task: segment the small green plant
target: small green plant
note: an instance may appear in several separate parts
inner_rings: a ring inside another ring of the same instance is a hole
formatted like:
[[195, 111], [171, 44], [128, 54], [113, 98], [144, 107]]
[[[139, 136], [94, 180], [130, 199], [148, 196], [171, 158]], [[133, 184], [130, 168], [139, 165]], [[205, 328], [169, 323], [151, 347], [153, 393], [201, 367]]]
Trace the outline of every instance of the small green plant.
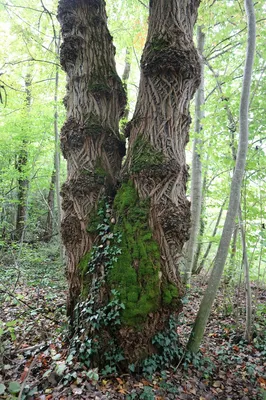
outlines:
[[[1, 383], [0, 386], [0, 396], [2, 395], [6, 396], [3, 398], [10, 399], [15, 399], [20, 391], [21, 387], [20, 383], [16, 381], [11, 381], [7, 384], [9, 386], [6, 386], [6, 385]], [[22, 394], [22, 399], [26, 399], [25, 398]]]
[[144, 385], [143, 390], [141, 394], [139, 394], [139, 399], [146, 400], [154, 400], [155, 398], [155, 396], [153, 390], [150, 386], [145, 386]]
[[17, 320], [13, 320], [6, 322], [0, 320], [0, 340], [2, 336], [6, 335], [10, 336], [12, 341], [15, 341], [16, 339], [15, 328], [19, 321]]
[[186, 370], [188, 369], [190, 365], [193, 365], [199, 371], [203, 373], [203, 377], [206, 379], [210, 378], [214, 373], [216, 367], [215, 366], [212, 361], [208, 358], [203, 356], [202, 353], [199, 352], [195, 354], [188, 351], [184, 354], [182, 365], [185, 371]]
[[158, 349], [158, 354], [154, 354], [150, 357], [144, 360], [143, 365], [142, 364], [144, 374], [150, 377], [158, 370], [160, 370], [163, 368], [169, 368], [177, 363], [182, 357], [184, 353], [184, 349], [180, 346], [179, 339], [176, 329], [178, 322], [176, 317], [172, 316], [169, 321], [168, 328], [163, 332], [158, 333], [153, 339], [152, 342]]

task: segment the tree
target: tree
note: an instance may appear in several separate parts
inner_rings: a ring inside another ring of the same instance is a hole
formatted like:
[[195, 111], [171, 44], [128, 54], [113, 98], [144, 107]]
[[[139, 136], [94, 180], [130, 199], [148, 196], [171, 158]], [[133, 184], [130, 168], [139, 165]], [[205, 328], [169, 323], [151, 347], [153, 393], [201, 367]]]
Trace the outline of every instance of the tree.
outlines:
[[[141, 62], [141, 74], [138, 99], [133, 117], [125, 129], [128, 140], [128, 152], [122, 171], [122, 185], [117, 189], [118, 180], [123, 152], [123, 145], [118, 133], [118, 122], [126, 102], [120, 80], [115, 71], [113, 46], [107, 28], [104, 1], [80, 0], [75, 2], [60, 0], [58, 13], [64, 40], [61, 51], [61, 63], [68, 75], [67, 120], [61, 132], [61, 144], [64, 155], [68, 162], [68, 178], [62, 189], [64, 214], [62, 226], [62, 235], [68, 257], [69, 303], [68, 309], [75, 332], [72, 343], [89, 365], [103, 366], [110, 358], [115, 365], [124, 358], [128, 362], [137, 363], [157, 351], [151, 340], [157, 333], [168, 327], [170, 315], [179, 312], [182, 307], [181, 297], [184, 292], [177, 267], [181, 258], [182, 248], [188, 237], [190, 222], [190, 206], [186, 196], [187, 167], [185, 160], [185, 151], [190, 123], [189, 102], [200, 82], [200, 66], [198, 54], [193, 43], [193, 27], [196, 20], [199, 1], [186, 0], [181, 2], [157, 0], [150, 2], [149, 31]], [[122, 358], [117, 358], [120, 353], [117, 349], [122, 349]]]
[[240, 129], [238, 150], [235, 169], [233, 175], [231, 186], [229, 203], [222, 235], [216, 257], [213, 269], [210, 276], [207, 289], [202, 300], [199, 311], [188, 342], [188, 350], [194, 352], [198, 351], [211, 310], [223, 271], [227, 256], [233, 230], [239, 207], [241, 187], [244, 173], [248, 146], [248, 116], [251, 80], [255, 49], [256, 33], [256, 23], [255, 19], [254, 6], [252, 0], [246, 0], [245, 3], [248, 25], [248, 38], [246, 59], [240, 105]]
[[[27, 215], [27, 202], [29, 181], [27, 175], [27, 165], [28, 161], [27, 146], [27, 140], [23, 139], [21, 144], [21, 148], [18, 155], [17, 154], [16, 167], [19, 175], [18, 180], [18, 204], [16, 216], [16, 229], [15, 238], [19, 241], [23, 241], [23, 237], [25, 232], [25, 228]], [[32, 79], [30, 74], [27, 74], [25, 81], [25, 90], [26, 94], [25, 107], [26, 108], [25, 113], [27, 119], [27, 113], [30, 113], [31, 101], [31, 81]]]
[[202, 71], [201, 76], [201, 83], [196, 93], [195, 100], [195, 128], [196, 136], [193, 141], [192, 164], [191, 191], [191, 231], [186, 252], [186, 268], [184, 281], [186, 285], [190, 285], [190, 280], [193, 269], [195, 254], [196, 252], [197, 238], [199, 231], [202, 203], [202, 172], [201, 159], [202, 135], [201, 130], [203, 129], [202, 124], [202, 120], [204, 117], [204, 112], [201, 110], [204, 105], [204, 65], [203, 56], [205, 36], [200, 25], [197, 29], [198, 50], [202, 58], [201, 63], [201, 67]]
[[95, 235], [88, 232], [88, 226], [93, 212], [103, 194], [112, 196], [116, 186], [124, 152], [124, 144], [119, 135], [118, 123], [125, 106], [125, 96], [121, 81], [116, 72], [114, 56], [115, 52], [107, 26], [106, 19], [105, 4], [102, 0], [92, 1], [80, 0], [76, 2], [60, 0], [58, 10], [58, 17], [61, 24], [63, 41], [60, 57], [61, 64], [67, 75], [67, 94], [65, 98], [65, 103], [67, 110], [67, 119], [61, 131], [61, 147], [68, 164], [68, 174], [67, 179], [62, 188], [62, 208], [64, 213], [62, 223], [62, 238], [65, 246], [68, 263], [69, 296], [68, 303], [68, 313], [73, 319], [73, 312], [81, 291], [80, 273], [79, 266], [86, 255], [91, 249], [95, 239]]

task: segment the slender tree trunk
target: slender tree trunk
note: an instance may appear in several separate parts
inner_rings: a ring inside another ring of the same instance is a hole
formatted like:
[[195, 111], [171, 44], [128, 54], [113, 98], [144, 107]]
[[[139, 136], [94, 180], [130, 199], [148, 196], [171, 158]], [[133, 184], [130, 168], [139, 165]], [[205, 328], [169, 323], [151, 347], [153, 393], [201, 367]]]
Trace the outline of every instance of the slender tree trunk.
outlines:
[[78, 301], [81, 289], [81, 273], [79, 267], [81, 260], [90, 250], [95, 239], [95, 235], [88, 232], [91, 216], [96, 207], [98, 201], [103, 194], [112, 196], [116, 186], [122, 158], [124, 154], [124, 145], [119, 136], [118, 125], [125, 103], [125, 96], [121, 81], [116, 72], [114, 56], [115, 52], [106, 22], [105, 2], [101, 0], [60, 0], [58, 10], [58, 17], [61, 24], [63, 41], [60, 57], [61, 64], [67, 75], [67, 94], [65, 98], [65, 103], [67, 110], [67, 119], [61, 131], [61, 146], [63, 154], [67, 161], [67, 180], [61, 188], [63, 216], [61, 228], [62, 234], [62, 239], [66, 249], [69, 288], [68, 303], [68, 314], [73, 322], [75, 305]]
[[[16, 163], [16, 168], [18, 172], [19, 176], [18, 181], [18, 194], [17, 196], [18, 200], [18, 204], [16, 218], [16, 230], [15, 237], [17, 241], [22, 241], [25, 229], [27, 216], [27, 201], [29, 182], [27, 175], [28, 154], [27, 149], [27, 140], [23, 139], [20, 151], [19, 152]], [[25, 103], [26, 109], [26, 113], [30, 113], [31, 99], [31, 76], [32, 75], [28, 74], [25, 79], [26, 97]]]
[[[52, 172], [50, 186], [47, 201], [48, 209], [44, 239], [46, 241], [50, 241], [52, 237], [54, 229], [55, 215], [55, 200], [56, 198], [57, 212], [57, 230], [59, 230], [61, 223], [61, 208], [60, 185], [60, 142], [58, 124], [58, 99], [59, 77], [59, 66], [56, 64], [55, 71], [54, 101], [54, 141], [55, 145], [54, 152], [54, 167]], [[58, 36], [54, 27], [55, 53], [59, 59], [60, 39], [60, 34]], [[63, 249], [61, 241], [61, 237], [59, 237], [59, 243], [60, 249], [61, 259], [63, 259]]]
[[46, 242], [50, 241], [53, 235], [53, 231], [54, 213], [54, 206], [55, 190], [55, 186], [56, 178], [55, 169], [53, 169], [51, 177], [50, 185], [48, 194], [47, 199], [47, 205], [48, 209], [46, 221], [45, 228], [43, 236], [43, 240]]
[[[191, 185], [191, 231], [186, 254], [186, 270], [184, 282], [189, 286], [193, 267], [195, 253], [197, 244], [197, 240], [200, 222], [202, 199], [202, 173], [201, 158], [202, 136], [202, 120], [204, 117], [204, 113], [202, 109], [204, 102], [205, 95], [204, 94], [204, 63], [202, 57], [201, 68], [201, 83], [196, 93], [195, 100], [195, 130], [196, 136], [193, 142], [192, 172]], [[198, 26], [197, 32], [198, 48], [199, 53], [203, 57], [205, 35], [204, 34], [201, 26]]]
[[[54, 164], [55, 180], [54, 184], [56, 201], [57, 209], [57, 230], [60, 230], [62, 215], [61, 207], [60, 184], [60, 141], [58, 125], [58, 100], [59, 78], [59, 67], [60, 66], [56, 65], [55, 79], [54, 98], [54, 138], [55, 142], [54, 159]], [[56, 31], [54, 31], [55, 41], [55, 50], [58, 57], [59, 57], [60, 41], [60, 33], [57, 38]], [[64, 258], [64, 251], [63, 244], [61, 239], [61, 235], [59, 235], [59, 239], [60, 255], [62, 262]]]
[[245, 230], [243, 224], [242, 211], [240, 206], [239, 208], [239, 212], [238, 212], [240, 228], [242, 245], [243, 261], [244, 273], [245, 277], [246, 297], [246, 316], [245, 335], [245, 339], [249, 342], [251, 341], [252, 337], [252, 297], [250, 281], [249, 270], [249, 265], [247, 253], [246, 240]]
[[206, 222], [205, 222], [206, 196], [207, 175], [207, 171], [206, 169], [204, 177], [201, 192], [202, 190], [201, 212], [200, 210], [200, 225], [199, 232], [201, 239], [200, 241], [198, 241], [193, 262], [193, 265], [192, 274], [197, 274], [197, 270], [200, 256], [202, 248], [202, 239], [205, 231]]
[[245, 4], [248, 23], [248, 40], [246, 60], [244, 72], [243, 82], [240, 105], [240, 130], [238, 150], [236, 160], [236, 164], [232, 180], [229, 204], [225, 222], [213, 269], [209, 281], [208, 286], [205, 293], [190, 336], [187, 349], [193, 352], [198, 352], [204, 333], [205, 329], [218, 288], [225, 264], [237, 214], [239, 206], [241, 186], [244, 172], [248, 147], [248, 117], [250, 90], [252, 72], [255, 49], [256, 33], [256, 25], [254, 7], [252, 0], [245, 0]]
[[231, 244], [231, 250], [229, 264], [228, 271], [226, 274], [226, 284], [229, 284], [232, 279], [235, 269], [236, 256], [237, 246], [237, 240], [239, 231], [239, 227], [238, 223], [235, 223], [235, 226], [233, 232], [233, 236]]
[[[206, 261], [212, 246], [213, 242], [214, 241], [210, 241], [207, 247], [200, 263], [195, 273], [198, 274], [203, 270]], [[217, 220], [216, 221], [214, 229], [212, 234], [212, 238], [215, 238], [220, 222], [226, 201], [228, 199], [225, 199], [220, 209]]]
[[19, 174], [18, 183], [18, 194], [17, 196], [18, 202], [16, 218], [16, 232], [15, 237], [17, 241], [21, 240], [22, 235], [26, 222], [27, 209], [26, 207], [27, 201], [27, 197], [29, 181], [26, 177], [26, 172], [25, 170], [27, 166], [28, 157], [27, 150], [25, 150], [27, 143], [23, 139], [23, 146], [20, 151], [16, 163], [16, 168]]
[[[131, 65], [131, 52], [130, 48], [127, 48], [126, 51], [125, 61], [125, 65], [122, 77], [122, 80], [123, 84], [126, 94], [128, 93], [128, 80], [130, 75]], [[129, 104], [128, 101], [124, 112], [122, 124], [122, 130], [121, 128], [123, 135], [125, 132], [125, 128], [128, 121], [130, 108], [129, 109]]]
[[125, 65], [122, 77], [122, 82], [123, 80], [124, 85], [127, 85], [128, 80], [130, 75], [131, 65], [131, 52], [130, 48], [127, 48], [126, 50]]

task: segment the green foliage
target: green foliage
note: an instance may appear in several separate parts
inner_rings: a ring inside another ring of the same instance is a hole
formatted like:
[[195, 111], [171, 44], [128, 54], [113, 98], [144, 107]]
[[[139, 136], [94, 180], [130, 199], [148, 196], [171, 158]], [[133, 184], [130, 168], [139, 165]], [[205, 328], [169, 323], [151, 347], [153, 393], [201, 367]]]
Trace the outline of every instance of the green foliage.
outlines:
[[[95, 309], [94, 298], [83, 302], [79, 302], [76, 308], [78, 326], [76, 326], [77, 333], [74, 336], [72, 340], [70, 354], [78, 356], [79, 361], [83, 363], [86, 367], [91, 368], [94, 357], [99, 357], [101, 353], [102, 359], [100, 363], [105, 367], [101, 370], [102, 374], [116, 373], [117, 364], [124, 358], [116, 343], [112, 340], [109, 340], [108, 347], [104, 349], [101, 347], [102, 341], [101, 333], [103, 328], [111, 325], [115, 331], [117, 325], [121, 324], [120, 312], [123, 308], [123, 304], [119, 301], [118, 294], [113, 290], [111, 300], [104, 306]], [[87, 331], [94, 332], [93, 336], [88, 334]]]
[[0, 344], [2, 340], [2, 337], [10, 336], [11, 340], [14, 341], [16, 340], [15, 328], [19, 321], [17, 320], [12, 320], [5, 322], [1, 320], [0, 321]]
[[132, 182], [124, 183], [117, 193], [114, 202], [114, 208], [116, 212], [118, 220], [118, 224], [113, 228], [115, 233], [118, 229], [121, 234], [121, 253], [110, 271], [108, 278], [108, 284], [119, 291], [121, 300], [125, 307], [125, 309], [122, 314], [122, 322], [128, 325], [136, 327], [140, 326], [145, 320], [149, 313], [157, 310], [160, 304], [160, 282], [159, 278], [160, 268], [160, 255], [157, 243], [153, 240], [151, 231], [148, 224], [148, 202], [140, 200]]
[[152, 342], [158, 350], [158, 354], [155, 354], [145, 360], [144, 361], [142, 366], [144, 374], [151, 376], [158, 370], [162, 370], [168, 368], [172, 366], [182, 359], [184, 352], [184, 350], [179, 341], [179, 337], [176, 331], [178, 321], [176, 317], [172, 316], [169, 321], [169, 324], [166, 330], [157, 334], [153, 339]]
[[191, 365], [193, 365], [198, 371], [202, 372], [203, 378], [208, 379], [213, 376], [214, 372], [216, 371], [216, 367], [214, 363], [208, 358], [203, 355], [202, 353], [198, 352], [199, 353], [194, 353], [187, 351], [184, 353], [184, 357], [182, 361], [182, 365], [185, 371], [188, 370]]

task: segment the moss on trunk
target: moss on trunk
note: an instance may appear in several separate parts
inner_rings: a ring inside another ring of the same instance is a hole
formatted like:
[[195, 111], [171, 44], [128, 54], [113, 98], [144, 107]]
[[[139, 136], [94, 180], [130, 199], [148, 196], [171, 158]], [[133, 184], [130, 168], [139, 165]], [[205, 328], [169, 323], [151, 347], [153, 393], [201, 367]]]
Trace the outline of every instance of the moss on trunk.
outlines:
[[114, 203], [114, 209], [117, 215], [117, 223], [114, 228], [115, 231], [119, 230], [122, 234], [121, 253], [109, 274], [108, 281], [111, 287], [119, 291], [121, 301], [124, 305], [125, 309], [122, 314], [122, 322], [127, 325], [139, 328], [146, 319], [147, 315], [152, 312], [157, 311], [160, 305], [160, 255], [158, 245], [152, 237], [152, 233], [148, 224], [149, 205], [147, 201], [141, 201], [138, 196], [132, 182], [124, 183], [116, 195]]
[[[140, 199], [132, 181], [128, 181], [121, 186], [114, 200], [113, 211], [115, 215], [115, 224], [105, 226], [114, 238], [121, 237], [121, 242], [110, 241], [107, 245], [111, 254], [110, 247], [115, 246], [120, 249], [118, 256], [114, 258], [111, 266], [108, 270], [104, 264], [109, 294], [114, 288], [119, 294], [119, 298], [124, 307], [121, 316], [121, 324], [140, 330], [147, 319], [148, 315], [159, 310], [164, 307], [174, 310], [180, 303], [178, 288], [171, 283], [166, 281], [161, 271], [161, 260], [159, 247], [153, 236], [148, 222], [149, 212], [149, 201]], [[89, 284], [91, 283], [89, 266], [93, 261], [94, 254], [91, 250], [81, 259], [79, 266], [82, 283], [82, 298], [83, 300], [89, 295]], [[96, 237], [100, 226], [106, 223], [106, 217], [102, 211], [105, 201], [101, 201], [97, 210], [92, 215], [88, 231]], [[105, 264], [107, 260], [103, 258], [101, 262]], [[103, 246], [99, 242], [98, 247]]]

